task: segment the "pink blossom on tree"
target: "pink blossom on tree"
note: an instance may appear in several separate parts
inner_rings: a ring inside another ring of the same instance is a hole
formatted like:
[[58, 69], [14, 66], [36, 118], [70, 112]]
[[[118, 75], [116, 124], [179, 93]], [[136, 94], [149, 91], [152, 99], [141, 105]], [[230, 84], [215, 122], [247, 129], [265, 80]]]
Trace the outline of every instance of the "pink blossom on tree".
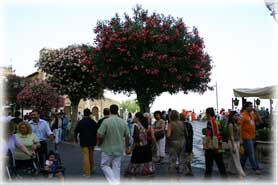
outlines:
[[59, 96], [58, 92], [49, 84], [45, 82], [32, 82], [34, 83], [30, 83], [26, 84], [22, 91], [17, 95], [17, 103], [21, 105], [29, 107], [38, 109], [42, 111], [50, 110], [52, 108], [56, 108], [64, 106], [64, 98], [61, 96]]
[[86, 45], [71, 45], [67, 47], [59, 49], [47, 49], [45, 48], [40, 51], [40, 57], [37, 65], [42, 71], [46, 73], [47, 80], [54, 88], [58, 90], [60, 94], [67, 95], [71, 101], [72, 113], [71, 117], [72, 125], [70, 132], [71, 139], [73, 139], [73, 135], [75, 126], [77, 121], [78, 105], [81, 99], [97, 99], [102, 97], [103, 93], [103, 87], [100, 81], [102, 76], [97, 73], [94, 60], [92, 57], [93, 51], [93, 47]]
[[[148, 14], [148, 11], [143, 9], [138, 5], [133, 11], [133, 18], [125, 14], [123, 20], [116, 14], [111, 20], [99, 21], [94, 31], [96, 35], [95, 41], [96, 49], [94, 52], [96, 59], [96, 69], [102, 72], [103, 75], [99, 77], [103, 80], [108, 88], [116, 92], [136, 93], [138, 102], [142, 112], [149, 111], [149, 105], [154, 101], [155, 97], [164, 92], [175, 93], [182, 91], [187, 94], [190, 91], [202, 93], [211, 88], [207, 85], [210, 81], [210, 77], [212, 66], [211, 58], [204, 50], [205, 47], [203, 39], [199, 35], [198, 29], [194, 27], [191, 29], [185, 25], [182, 19], [176, 19], [171, 16], [166, 16], [156, 13]], [[129, 71], [129, 73], [124, 73], [121, 71]]]

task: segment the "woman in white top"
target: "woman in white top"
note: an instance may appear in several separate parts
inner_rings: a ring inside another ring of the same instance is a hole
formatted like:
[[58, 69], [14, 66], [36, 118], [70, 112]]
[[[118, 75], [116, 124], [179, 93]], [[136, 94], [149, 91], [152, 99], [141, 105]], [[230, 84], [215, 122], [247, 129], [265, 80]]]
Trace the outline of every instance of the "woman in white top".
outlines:
[[157, 152], [157, 157], [159, 157], [159, 161], [158, 159], [157, 164], [161, 164], [165, 156], [165, 146], [166, 142], [165, 131], [165, 122], [162, 118], [162, 113], [159, 111], [155, 111], [154, 114], [154, 116], [156, 120], [154, 123], [154, 133], [159, 132], [164, 132], [164, 136], [160, 139], [158, 139], [156, 140]]

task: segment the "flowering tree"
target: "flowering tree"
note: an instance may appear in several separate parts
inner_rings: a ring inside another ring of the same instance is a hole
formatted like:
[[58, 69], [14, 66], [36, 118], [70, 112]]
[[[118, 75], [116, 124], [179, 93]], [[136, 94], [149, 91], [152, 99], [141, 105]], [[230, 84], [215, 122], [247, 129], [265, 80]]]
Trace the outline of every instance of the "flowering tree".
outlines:
[[127, 93], [136, 92], [141, 111], [145, 112], [149, 112], [149, 105], [154, 101], [155, 97], [159, 95], [163, 92], [176, 93], [182, 90], [185, 94], [189, 91], [203, 93], [209, 88], [208, 84], [210, 77], [212, 66], [210, 57], [204, 50], [204, 44], [203, 40], [199, 35], [197, 28], [193, 27], [191, 32], [181, 19], [175, 19], [171, 16], [165, 17], [164, 15], [155, 13], [149, 15], [147, 10], [143, 10], [139, 5], [133, 11], [134, 14], [132, 18], [125, 14], [123, 22], [117, 14], [110, 20], [98, 22], [94, 30], [97, 35], [95, 41], [96, 46], [95, 51], [97, 69], [103, 72], [103, 75], [98, 78], [103, 79], [108, 88], [116, 92], [123, 92]]
[[50, 111], [50, 109], [56, 107], [56, 108], [61, 107], [64, 105], [64, 98], [57, 93], [57, 92], [52, 86], [45, 82], [39, 82], [37, 83], [36, 82], [32, 83], [26, 84], [22, 91], [17, 95], [17, 103], [23, 106], [35, 108], [39, 110], [40, 110], [40, 112]]
[[85, 99], [88, 98], [93, 99], [102, 97], [103, 93], [103, 89], [100, 83], [97, 81], [96, 76], [94, 61], [92, 58], [92, 53], [93, 47], [86, 45], [72, 45], [65, 48], [59, 49], [42, 49], [40, 52], [40, 57], [37, 65], [40, 69], [46, 73], [47, 77], [47, 81], [51, 83], [52, 86], [58, 90], [60, 94], [67, 95], [71, 102], [72, 113], [71, 116], [72, 125], [70, 132], [71, 139], [73, 139], [74, 130], [77, 121], [78, 105], [81, 99]]

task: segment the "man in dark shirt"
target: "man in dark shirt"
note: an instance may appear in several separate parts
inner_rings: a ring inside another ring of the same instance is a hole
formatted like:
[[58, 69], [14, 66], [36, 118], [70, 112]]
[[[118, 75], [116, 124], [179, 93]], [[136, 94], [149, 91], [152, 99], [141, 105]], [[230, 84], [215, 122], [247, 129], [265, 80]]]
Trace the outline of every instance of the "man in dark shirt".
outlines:
[[82, 149], [83, 167], [84, 175], [82, 176], [89, 177], [90, 177], [91, 173], [93, 173], [94, 167], [94, 148], [96, 144], [96, 140], [97, 126], [96, 122], [89, 117], [91, 113], [89, 109], [85, 109], [84, 112], [84, 118], [78, 122], [78, 123], [75, 129], [75, 141], [77, 141], [77, 136], [79, 133], [79, 139], [80, 145]]
[[185, 126], [186, 126], [188, 135], [187, 134], [186, 148], [187, 160], [186, 164], [189, 171], [186, 175], [189, 176], [193, 176], [193, 173], [191, 165], [193, 156], [193, 134], [194, 136], [192, 124], [189, 121], [189, 119], [188, 116], [184, 122]]
[[110, 113], [110, 109], [109, 108], [105, 108], [104, 107], [103, 112], [104, 117], [100, 119], [97, 123], [97, 129], [100, 128], [101, 125], [103, 121], [104, 120], [109, 117]]
[[20, 116], [20, 112], [18, 111], [16, 111], [15, 114], [15, 118], [11, 119], [11, 121], [10, 122], [15, 125], [15, 134], [17, 131], [17, 126], [20, 122], [24, 121], [18, 116]]

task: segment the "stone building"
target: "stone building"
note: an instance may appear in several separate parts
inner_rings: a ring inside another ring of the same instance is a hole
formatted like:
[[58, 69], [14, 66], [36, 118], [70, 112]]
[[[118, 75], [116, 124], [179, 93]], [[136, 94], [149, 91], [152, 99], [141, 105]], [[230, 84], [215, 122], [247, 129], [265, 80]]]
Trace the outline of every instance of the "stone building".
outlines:
[[[108, 108], [111, 106], [109, 105], [115, 104], [119, 106], [120, 104], [121, 103], [117, 101], [109, 98], [105, 98], [105, 96], [103, 99], [95, 100], [94, 101], [90, 100], [85, 100], [87, 101], [81, 100], [78, 106], [78, 113], [79, 111], [82, 115], [85, 108], [89, 108], [92, 112], [95, 119], [95, 120], [99, 120], [102, 116], [103, 118], [103, 110], [104, 108]], [[64, 112], [69, 115], [71, 111], [70, 102], [69, 98], [66, 97], [65, 103]]]
[[25, 77], [25, 80], [30, 81], [35, 81], [39, 82], [45, 80], [46, 78], [46, 77], [45, 73], [44, 73], [40, 71], [37, 71]]

